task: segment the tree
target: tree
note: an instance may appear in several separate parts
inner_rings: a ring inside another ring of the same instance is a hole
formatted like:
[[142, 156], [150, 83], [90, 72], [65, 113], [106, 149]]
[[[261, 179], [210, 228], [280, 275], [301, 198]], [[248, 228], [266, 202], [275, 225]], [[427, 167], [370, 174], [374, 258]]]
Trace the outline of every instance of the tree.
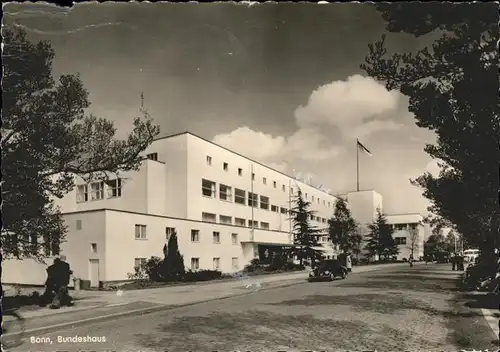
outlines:
[[408, 247], [412, 258], [415, 259], [415, 251], [418, 250], [419, 246], [419, 240], [420, 238], [419, 233], [417, 228], [410, 228], [409, 231], [409, 235], [408, 239], [409, 239], [408, 243]]
[[318, 246], [318, 235], [322, 231], [311, 225], [310, 222], [311, 217], [316, 213], [309, 209], [311, 204], [303, 198], [301, 190], [299, 188], [298, 192], [293, 201], [294, 205], [291, 211], [293, 238], [294, 245], [291, 251], [293, 255], [297, 256], [302, 266], [304, 259], [309, 259], [313, 261], [322, 257], [321, 252], [313, 248]]
[[432, 233], [424, 244], [424, 256], [428, 257], [432, 257], [436, 259], [444, 257], [449, 255], [449, 250], [445, 242], [445, 236], [441, 233], [436, 234]]
[[360, 232], [359, 226], [355, 233], [350, 236], [350, 246], [351, 250], [355, 255], [357, 260], [359, 261], [359, 256], [362, 250], [363, 235]]
[[393, 256], [398, 254], [399, 250], [394, 240], [392, 226], [388, 224], [386, 217], [379, 208], [377, 211], [377, 218], [368, 226], [370, 231], [367, 237], [367, 242], [365, 248], [371, 257], [378, 256], [382, 260], [388, 260]]
[[144, 111], [144, 118], [135, 118], [134, 128], [126, 140], [116, 140], [114, 123], [103, 118], [85, 114], [85, 110], [90, 107], [89, 95], [77, 74], [63, 75], [56, 80], [52, 74], [52, 61], [55, 54], [49, 43], [45, 41], [34, 43], [29, 42], [24, 31], [18, 27], [3, 29], [4, 42], [3, 57], [3, 123], [1, 128], [2, 168], [3, 227], [1, 233], [3, 257], [21, 258], [32, 257], [40, 260], [57, 250], [58, 245], [64, 241], [66, 228], [59, 211], [53, 204], [54, 197], [61, 198], [75, 187], [75, 179], [79, 177], [85, 180], [104, 179], [117, 175], [121, 171], [138, 170], [142, 160], [141, 154], [159, 133], [159, 127], [153, 124], [151, 117]]
[[167, 248], [164, 247], [164, 253], [165, 257], [161, 266], [161, 275], [162, 280], [167, 281], [178, 281], [183, 279], [185, 275], [184, 259], [179, 250], [177, 237], [177, 233], [174, 231], [169, 238]]
[[409, 109], [414, 115], [417, 126], [434, 131], [437, 136], [437, 144], [427, 144], [424, 150], [432, 157], [441, 161], [442, 170], [436, 177], [427, 172], [411, 182], [415, 185], [423, 188], [425, 197], [431, 201], [430, 211], [434, 217], [454, 224], [456, 230], [464, 235], [469, 245], [482, 249], [484, 253], [493, 254], [493, 249], [500, 244], [500, 237], [497, 232], [500, 224], [500, 209], [497, 203], [498, 174], [496, 168], [491, 165], [499, 165], [498, 140], [500, 129], [497, 95], [498, 86], [497, 71], [498, 55], [496, 49], [498, 35], [497, 14], [497, 5], [493, 3], [481, 3], [471, 4], [430, 2], [426, 3], [398, 3], [377, 5], [389, 32], [402, 32], [418, 37], [433, 32], [441, 36], [430, 45], [414, 53], [394, 54], [390, 57], [386, 57], [385, 37], [369, 46], [369, 53], [362, 68], [371, 76], [385, 83], [389, 90], [398, 90], [409, 98]]
[[340, 198], [336, 202], [333, 216], [328, 221], [329, 226], [328, 229], [329, 237], [333, 244], [338, 245], [343, 252], [352, 251], [356, 244], [358, 232], [358, 227], [355, 221], [352, 217], [350, 209], [348, 208], [347, 203], [344, 199]]

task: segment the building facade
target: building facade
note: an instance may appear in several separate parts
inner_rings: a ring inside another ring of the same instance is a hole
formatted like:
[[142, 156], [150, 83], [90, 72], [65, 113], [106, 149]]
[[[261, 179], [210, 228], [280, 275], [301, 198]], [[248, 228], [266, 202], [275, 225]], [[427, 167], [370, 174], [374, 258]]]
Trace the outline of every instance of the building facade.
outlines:
[[393, 236], [397, 245], [400, 253], [396, 256], [398, 260], [408, 260], [412, 255], [415, 260], [423, 259], [424, 253], [425, 231], [423, 222], [424, 218], [421, 214], [415, 213], [413, 214], [399, 214], [387, 215], [388, 223], [392, 226], [394, 231]]
[[[86, 183], [77, 178], [75, 189], [55, 202], [61, 209], [68, 228], [66, 239], [60, 250], [67, 256], [76, 277], [90, 281], [94, 287], [101, 281], [105, 282], [126, 280], [137, 264], [153, 256], [163, 257], [162, 250], [172, 232], [177, 232], [179, 247], [187, 269], [217, 269], [227, 273], [241, 269], [253, 259], [259, 256], [259, 249], [292, 245], [290, 210], [300, 187], [304, 198], [310, 202], [315, 215], [309, 220], [314, 227], [325, 228], [335, 206], [336, 197], [188, 132], [175, 135], [155, 140], [145, 153], [147, 157], [139, 171], [124, 173], [109, 180]], [[40, 271], [36, 262], [8, 260], [5, 267], [10, 274], [4, 277], [4, 282], [20, 281], [41, 284], [45, 279], [44, 269]], [[320, 235], [320, 247], [328, 257], [333, 255], [333, 249], [325, 235]]]
[[[60, 248], [72, 267], [75, 277], [90, 281], [92, 286], [98, 286], [100, 282], [126, 281], [137, 265], [153, 256], [163, 257], [163, 248], [173, 232], [177, 233], [179, 249], [184, 258], [186, 268], [193, 270], [205, 269], [229, 272], [240, 270], [254, 258], [264, 259], [270, 251], [292, 245], [290, 210], [299, 189], [315, 214], [310, 219], [310, 224], [325, 231], [319, 237], [319, 248], [327, 258], [338, 253], [327, 237], [328, 219], [332, 216], [337, 197], [195, 135], [186, 132], [155, 140], [145, 153], [145, 159], [138, 171], [122, 173], [119, 177], [110, 175], [109, 180], [86, 183], [80, 179], [75, 180], [76, 187], [61, 199], [54, 200], [60, 208], [67, 226], [66, 237]], [[45, 265], [29, 260], [5, 260], [2, 282], [43, 285], [46, 277], [45, 268], [53, 260], [50, 254]], [[367, 235], [367, 226], [375, 217], [378, 208], [382, 208], [382, 196], [374, 191], [350, 192], [345, 195], [354, 218], [361, 224], [362, 234]], [[418, 219], [392, 216], [394, 225], [418, 223]], [[402, 250], [401, 259], [408, 254]], [[396, 238], [404, 237], [399, 231]]]

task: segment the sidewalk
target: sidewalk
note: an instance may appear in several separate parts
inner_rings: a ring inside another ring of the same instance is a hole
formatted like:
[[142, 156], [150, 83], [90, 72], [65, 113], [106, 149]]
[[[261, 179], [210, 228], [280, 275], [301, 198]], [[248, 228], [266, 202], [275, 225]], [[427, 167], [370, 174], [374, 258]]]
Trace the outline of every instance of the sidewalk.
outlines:
[[[166, 309], [236, 296], [249, 294], [258, 290], [266, 290], [280, 287], [284, 287], [304, 282], [308, 275], [308, 271], [251, 277], [249, 280], [235, 280], [227, 282], [218, 282], [177, 286], [168, 286], [156, 288], [122, 291], [81, 291], [72, 293], [76, 301], [74, 307], [63, 307], [57, 310], [43, 309], [28, 311], [21, 309], [19, 311], [27, 321], [43, 319], [43, 324], [39, 323], [35, 325], [59, 325], [59, 320], [71, 322], [96, 319], [103, 315], [107, 317], [111, 314], [122, 315], [127, 315], [131, 313], [140, 314], [152, 309]], [[405, 266], [409, 265], [405, 263], [372, 265], [353, 267], [353, 273], [359, 273]], [[4, 321], [10, 321], [11, 317], [7, 316]], [[27, 324], [28, 330], [33, 327]]]

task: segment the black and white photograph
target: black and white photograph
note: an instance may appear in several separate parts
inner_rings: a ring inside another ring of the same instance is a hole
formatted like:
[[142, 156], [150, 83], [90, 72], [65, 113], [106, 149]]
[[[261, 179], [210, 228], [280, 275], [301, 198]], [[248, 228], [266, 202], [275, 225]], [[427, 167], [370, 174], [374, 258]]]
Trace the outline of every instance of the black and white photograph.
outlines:
[[453, 351], [496, 351], [500, 346], [500, 129], [498, 60], [499, 12], [497, 3], [407, 2], [383, 3], [242, 2], [212, 3], [84, 2], [65, 7], [47, 3], [8, 3], [3, 5], [2, 42], [2, 228], [1, 232], [2, 352], [154, 352]]

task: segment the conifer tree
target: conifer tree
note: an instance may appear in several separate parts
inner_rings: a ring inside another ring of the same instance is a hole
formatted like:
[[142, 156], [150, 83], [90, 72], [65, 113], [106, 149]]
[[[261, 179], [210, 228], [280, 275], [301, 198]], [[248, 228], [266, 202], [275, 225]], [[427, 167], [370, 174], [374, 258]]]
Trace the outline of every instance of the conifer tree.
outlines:
[[310, 210], [311, 203], [307, 201], [303, 198], [300, 188], [293, 202], [293, 207], [291, 210], [292, 229], [294, 245], [292, 251], [298, 258], [302, 266], [305, 259], [313, 261], [322, 257], [321, 252], [313, 248], [318, 246], [318, 235], [320, 234], [321, 230], [310, 224], [310, 220], [315, 213], [314, 211]]
[[164, 246], [164, 251], [165, 257], [162, 264], [161, 277], [166, 281], [178, 281], [183, 279], [185, 275], [184, 259], [179, 250], [177, 237], [177, 233], [174, 231], [168, 240], [168, 244], [166, 248]]

